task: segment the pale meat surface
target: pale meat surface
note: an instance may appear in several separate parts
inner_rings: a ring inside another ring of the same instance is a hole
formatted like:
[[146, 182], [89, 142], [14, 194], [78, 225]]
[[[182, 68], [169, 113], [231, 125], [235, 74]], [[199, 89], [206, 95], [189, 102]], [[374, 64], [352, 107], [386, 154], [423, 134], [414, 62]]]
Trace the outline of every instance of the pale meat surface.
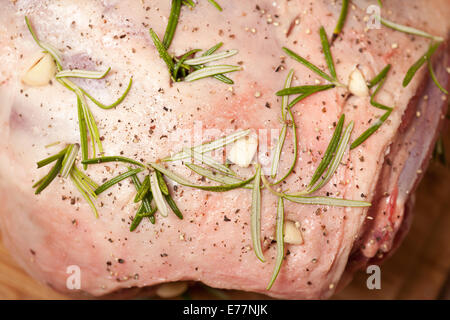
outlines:
[[[340, 13], [340, 1], [222, 1], [223, 13], [217, 10], [206, 1], [201, 1], [193, 11], [183, 6], [178, 27], [170, 51], [178, 55], [195, 48], [206, 49], [222, 41], [225, 49], [238, 49], [240, 53], [225, 62], [242, 65], [243, 70], [229, 75], [236, 83], [231, 87], [211, 78], [190, 83], [184, 82], [171, 84], [166, 66], [159, 56], [148, 33], [149, 26], [162, 38], [170, 11], [170, 1], [1, 1], [0, 24], [0, 135], [0, 224], [2, 237], [14, 256], [31, 275], [57, 289], [66, 292], [67, 266], [78, 265], [82, 273], [82, 290], [93, 295], [102, 295], [121, 288], [150, 286], [165, 282], [183, 280], [201, 281], [213, 287], [259, 292], [282, 298], [325, 298], [332, 295], [345, 269], [350, 252], [366, 217], [367, 209], [308, 206], [286, 202], [286, 219], [300, 222], [305, 244], [287, 246], [289, 251], [277, 280], [269, 293], [265, 290], [274, 266], [277, 245], [264, 241], [265, 264], [259, 261], [251, 248], [250, 223], [251, 191], [240, 189], [222, 193], [215, 193], [178, 186], [174, 196], [185, 218], [157, 216], [155, 226], [145, 219], [132, 234], [128, 229], [137, 207], [131, 202], [136, 190], [128, 180], [98, 198], [100, 219], [95, 218], [88, 205], [69, 181], [56, 180], [38, 197], [31, 187], [46, 171], [36, 169], [36, 161], [56, 152], [63, 144], [78, 142], [79, 138], [75, 95], [57, 83], [42, 87], [27, 87], [19, 81], [27, 60], [39, 51], [24, 23], [25, 14], [31, 19], [39, 37], [62, 51], [65, 67], [102, 70], [110, 65], [112, 72], [105, 80], [81, 80], [77, 82], [103, 101], [114, 101], [125, 88], [130, 76], [135, 80], [127, 98], [115, 109], [105, 111], [89, 104], [98, 124], [106, 155], [126, 155], [137, 160], [154, 161], [182, 149], [188, 132], [193, 136], [196, 122], [205, 129], [218, 129], [215, 137], [203, 137], [205, 141], [239, 129], [280, 129], [280, 101], [274, 93], [282, 87], [289, 68], [295, 69], [294, 85], [314, 84], [318, 76], [286, 56], [280, 47], [287, 46], [326, 70], [318, 30], [323, 25], [330, 36]], [[395, 108], [388, 121], [365, 143], [345, 156], [335, 176], [318, 194], [370, 202], [388, 147], [395, 137], [403, 114], [424, 75], [422, 69], [407, 88], [400, 86], [407, 69], [427, 50], [428, 41], [388, 29], [367, 30], [365, 17], [370, 1], [353, 1], [342, 37], [337, 39], [332, 48], [339, 80], [345, 83], [357, 64], [369, 80], [390, 62], [393, 67], [378, 100]], [[369, 98], [353, 97], [346, 102], [338, 88], [305, 99], [293, 109], [299, 137], [297, 166], [282, 188], [294, 191], [304, 188], [318, 165], [333, 133], [333, 125], [342, 113], [355, 122], [352, 140], [359, 136], [381, 112], [370, 105]], [[412, 25], [445, 38], [449, 30], [450, 7], [447, 1], [417, 1], [386, 1], [383, 10], [390, 20]], [[262, 235], [266, 240], [275, 236], [276, 197], [265, 191], [262, 195]], [[88, 174], [98, 183], [128, 169], [126, 164], [89, 166]], [[288, 135], [279, 171], [285, 173], [291, 162], [292, 136]], [[172, 163], [170, 168], [201, 184], [200, 178], [178, 163]], [[286, 32], [295, 19], [299, 20], [287, 37]], [[250, 176], [252, 169], [241, 170], [242, 175]], [[44, 148], [58, 140], [61, 145]], [[267, 13], [276, 23], [267, 23]], [[277, 137], [270, 136], [272, 146]]]

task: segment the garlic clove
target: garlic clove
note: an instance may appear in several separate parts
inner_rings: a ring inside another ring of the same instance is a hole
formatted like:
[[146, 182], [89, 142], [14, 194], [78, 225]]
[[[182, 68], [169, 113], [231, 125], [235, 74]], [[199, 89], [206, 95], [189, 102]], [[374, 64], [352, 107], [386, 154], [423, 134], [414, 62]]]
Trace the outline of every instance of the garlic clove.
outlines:
[[284, 242], [290, 244], [298, 245], [303, 244], [303, 238], [302, 234], [300, 230], [293, 221], [287, 220], [284, 225]]
[[350, 92], [356, 96], [361, 97], [367, 97], [369, 94], [369, 89], [367, 85], [366, 81], [361, 71], [357, 68], [355, 68], [352, 72], [349, 77], [348, 88]]
[[186, 282], [173, 282], [169, 283], [166, 283], [162, 284], [156, 289], [156, 293], [159, 297], [164, 298], [174, 298], [184, 293], [188, 288], [188, 286]]
[[258, 144], [258, 139], [254, 136], [250, 136], [239, 139], [233, 143], [227, 155], [228, 160], [237, 165], [241, 167], [248, 167], [253, 159], [257, 150]]
[[27, 85], [32, 86], [41, 86], [48, 85], [50, 80], [53, 78], [56, 72], [56, 65], [53, 59], [50, 54], [46, 53], [42, 53], [38, 56], [37, 56], [32, 65], [30, 66], [22, 77], [22, 82]]

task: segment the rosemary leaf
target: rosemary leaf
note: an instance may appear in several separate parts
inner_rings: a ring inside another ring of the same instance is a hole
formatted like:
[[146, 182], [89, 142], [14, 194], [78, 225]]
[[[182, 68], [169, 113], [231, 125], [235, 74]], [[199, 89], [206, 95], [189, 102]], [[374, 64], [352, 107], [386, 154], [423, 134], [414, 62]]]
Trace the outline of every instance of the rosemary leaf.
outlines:
[[222, 47], [223, 43], [224, 42], [220, 42], [218, 43], [209, 49], [205, 51], [202, 55], [203, 56], [208, 56], [212, 54], [218, 50], [218, 49]]
[[84, 189], [81, 183], [76, 176], [75, 176], [73, 171], [70, 172], [70, 177], [72, 181], [83, 197], [87, 202], [93, 211], [96, 218], [99, 218], [99, 215], [97, 210], [93, 202], [89, 196]]
[[240, 66], [225, 65], [215, 65], [213, 66], [206, 66], [191, 73], [187, 76], [185, 77], [185, 81], [190, 82], [209, 77], [221, 74], [239, 71], [242, 69]]
[[227, 184], [215, 186], [209, 186], [197, 185], [192, 183], [186, 179], [178, 175], [167, 169], [163, 166], [159, 164], [155, 163], [150, 163], [150, 166], [156, 170], [161, 172], [168, 178], [184, 186], [205, 190], [213, 192], [223, 192], [242, 187], [252, 181], [254, 177], [248, 179], [234, 184]]
[[66, 147], [58, 153], [49, 157], [38, 162], [37, 163], [37, 168], [40, 168], [45, 166], [59, 159], [64, 157], [68, 149], [68, 147]]
[[429, 47], [428, 51], [415, 62], [410, 68], [407, 72], [404, 78], [403, 83], [403, 87], [405, 87], [409, 84], [416, 73], [431, 57], [438, 47], [439, 47], [440, 43], [438, 42], [432, 42]]
[[327, 74], [321, 70], [316, 66], [286, 47], [281, 48], [287, 53], [290, 57], [299, 62], [326, 80], [327, 80], [332, 83], [333, 83], [334, 80]]
[[376, 18], [384, 25], [392, 29], [402, 32], [431, 39], [438, 42], [442, 42], [444, 40], [443, 38], [434, 36], [428, 33], [421, 30], [419, 30], [415, 28], [406, 26], [399, 24], [393, 22], [378, 16]]
[[[286, 121], [286, 114], [288, 107], [289, 96], [282, 96], [281, 107], [282, 120], [285, 121]], [[294, 71], [295, 70], [291, 69], [288, 74], [285, 81], [284, 85], [284, 89], [290, 88], [292, 81], [294, 73]]]
[[235, 174], [231, 169], [205, 154], [197, 152], [195, 150], [188, 148], [183, 149], [183, 151], [187, 153], [190, 157], [211, 167], [217, 170], [226, 174], [232, 175], [236, 175]]
[[169, 70], [169, 72], [171, 75], [174, 69], [174, 64], [172, 58], [167, 51], [165, 47], [161, 42], [156, 34], [151, 27], [149, 30], [150, 35], [157, 50], [160, 56], [166, 64]]
[[99, 107], [106, 110], [111, 109], [115, 107], [121, 103], [126, 97], [131, 89], [132, 83], [133, 81], [131, 76], [130, 79], [126, 89], [124, 92], [116, 101], [109, 105], [106, 105], [102, 103], [97, 100], [87, 92], [87, 91], [80, 87], [80, 91], [86, 96], [95, 104]]
[[336, 151], [334, 156], [324, 177], [312, 188], [308, 188], [308, 193], [311, 193], [319, 189], [325, 185], [332, 177], [335, 173], [338, 167], [347, 148], [350, 137], [352, 131], [354, 126], [354, 122], [352, 120], [349, 125], [348, 125], [339, 141]]
[[211, 62], [219, 60], [236, 55], [238, 52], [238, 50], [228, 50], [223, 52], [222, 52], [199, 57], [197, 58], [189, 59], [185, 61], [185, 64], [193, 66], [196, 65], [200, 65]]
[[[330, 48], [330, 46], [326, 32], [323, 26], [320, 29], [320, 34], [321, 42], [326, 62], [332, 78], [333, 78], [333, 80], [337, 82], [337, 76], [334, 64], [333, 59]], [[348, 1], [344, 0], [343, 6], [344, 6], [346, 2], [348, 3]], [[339, 30], [338, 34], [341, 31]]]
[[[84, 117], [83, 108], [80, 97], [78, 95], [77, 98], [77, 102], [78, 120], [79, 124], [80, 140], [82, 155], [82, 161], [87, 160], [89, 156], [88, 151], [88, 144], [87, 133], [86, 122]], [[84, 171], [85, 170], [87, 169], [87, 164], [83, 164]]]
[[75, 164], [72, 168], [73, 173], [78, 176], [79, 179], [82, 184], [86, 186], [86, 188], [90, 190], [89, 194], [90, 193], [93, 197], [96, 197], [97, 196], [94, 191], [99, 187], [99, 185], [89, 177], [76, 167], [76, 165]]
[[278, 200], [276, 223], [276, 234], [277, 252], [275, 265], [273, 273], [268, 285], [267, 284], [266, 290], [270, 290], [274, 283], [280, 271], [284, 256], [284, 201], [282, 197], [279, 197]]
[[43, 179], [39, 180], [40, 183], [37, 186], [36, 184], [32, 187], [37, 187], [36, 191], [35, 192], [36, 195], [41, 193], [56, 177], [60, 171], [61, 170], [63, 158], [62, 157], [58, 159], [56, 163], [49, 172]]
[[170, 194], [170, 193], [166, 195], [164, 195], [164, 196], [167, 203], [177, 217], [182, 220], [183, 219], [183, 215]]
[[72, 168], [75, 161], [80, 148], [80, 144], [71, 144], [68, 148], [66, 153], [63, 159], [61, 171], [61, 174], [60, 172], [62, 178], [67, 178], [69, 175], [70, 171]]
[[391, 66], [389, 63], [383, 70], [368, 83], [368, 88], [370, 89], [372, 88], [379, 83], [386, 77], [388, 72], [390, 71]]
[[167, 25], [162, 44], [163, 44], [165, 49], [169, 48], [174, 36], [174, 35], [178, 22], [181, 9], [181, 0], [172, 0], [170, 16], [169, 15], [168, 25]]
[[345, 118], [344, 113], [340, 118], [337, 124], [334, 132], [329, 144], [321, 161], [319, 165], [314, 173], [308, 186], [308, 188], [312, 187], [322, 175], [328, 166], [331, 161], [336, 150], [338, 146], [342, 131]]
[[133, 164], [142, 167], [146, 167], [141, 163], [132, 159], [120, 156], [104, 156], [106, 157], [101, 157], [84, 160], [81, 162], [84, 164], [96, 164], [108, 162], [121, 162]]
[[136, 169], [130, 170], [122, 174], [121, 174], [106, 182], [95, 190], [95, 194], [99, 195], [100, 194], [108, 189], [114, 185], [129, 177], [142, 171], [141, 167]]
[[193, 8], [194, 8], [196, 4], [195, 3], [193, 0], [182, 0], [182, 3], [192, 9]]
[[134, 199], [135, 204], [136, 203], [142, 200], [147, 194], [150, 189], [150, 183], [149, 176], [146, 176], [143, 182], [139, 188], [137, 189], [137, 193]]
[[430, 75], [433, 81], [439, 89], [440, 91], [446, 95], [448, 95], [448, 91], [445, 89], [443, 87], [439, 82], [433, 70], [432, 62], [429, 58], [427, 62]]
[[314, 196], [295, 196], [285, 195], [284, 198], [289, 201], [302, 204], [315, 205], [337, 206], [338, 207], [367, 207], [371, 206], [371, 203], [363, 201], [348, 200], [339, 198], [326, 197]]
[[334, 87], [334, 85], [328, 85], [330, 84], [326, 85], [307, 85], [292, 87], [280, 90], [281, 91], [276, 92], [277, 97], [278, 96], [283, 96], [297, 94], [304, 94], [313, 93], [325, 90]]
[[109, 67], [106, 71], [102, 72], [97, 71], [77, 70], [78, 69], [68, 70], [64, 70], [60, 71], [56, 74], [56, 78], [74, 77], [77, 78], [97, 79], [101, 79], [105, 77], [109, 72], [112, 69]]
[[280, 132], [280, 133], [276, 147], [274, 153], [271, 168], [271, 177], [275, 179], [277, 172], [280, 159], [283, 146], [285, 141], [287, 130], [287, 124], [284, 124]]
[[159, 187], [160, 189], [164, 196], [165, 195], [169, 195], [169, 191], [167, 185], [164, 180], [163, 175], [158, 171], [156, 171], [157, 181], [158, 179]]
[[153, 196], [158, 210], [163, 217], [167, 217], [168, 215], [168, 209], [161, 190], [156, 171], [152, 171], [150, 175], [150, 185]]
[[266, 262], [262, 251], [261, 244], [261, 225], [260, 227], [261, 219], [261, 193], [260, 188], [261, 172], [261, 168], [259, 164], [256, 167], [256, 172], [253, 185], [252, 194], [251, 217], [251, 236], [253, 245], [253, 249], [257, 257], [261, 262]]
[[289, 103], [289, 108], [291, 108], [299, 102], [305, 99], [313, 94], [318, 92], [327, 90], [335, 87], [335, 85], [334, 84], [330, 84], [328, 85], [318, 86], [317, 85], [316, 90], [311, 90], [310, 92], [299, 95], [299, 96]]
[[214, 0], [208, 0], [211, 4], [215, 6], [219, 11], [222, 11], [222, 9], [220, 5]]
[[[229, 144], [234, 142], [239, 139], [248, 135], [252, 131], [248, 128], [247, 130], [239, 131], [229, 135], [207, 143], [200, 145], [194, 147], [193, 150], [197, 152], [202, 154], [211, 151], [221, 148]], [[182, 151], [168, 158], [166, 158], [162, 161], [173, 161], [185, 159], [191, 156], [187, 153]]]
[[41, 47], [44, 51], [49, 53], [51, 55], [55, 62], [57, 66], [57, 70], [60, 71], [62, 70], [62, 59], [61, 61], [60, 53], [54, 48], [51, 45], [41, 42], [36, 35], [27, 16], [25, 16], [25, 19], [27, 27], [29, 31], [37, 45]]
[[[158, 208], [152, 208], [151, 203], [153, 197], [151, 191], [149, 191], [142, 201], [141, 205], [135, 215], [130, 227], [130, 231], [134, 231], [138, 226], [144, 217], [148, 217], [151, 223], [155, 225], [155, 219], [154, 214]], [[139, 179], [136, 174], [131, 176], [134, 185], [137, 191], [141, 188], [141, 183]], [[133, 168], [129, 168], [130, 172]]]
[[347, 0], [343, 0], [340, 15], [338, 21], [333, 33], [332, 40], [333, 41], [337, 38], [340, 33], [341, 32], [346, 20], [346, 18], [348, 14], [348, 5], [349, 1]]
[[[198, 174], [213, 181], [220, 182], [218, 183], [225, 184], [236, 184], [242, 182], [243, 180], [239, 178], [233, 177], [228, 176], [217, 172], [214, 172], [192, 163], [185, 163], [185, 164], [189, 169]], [[252, 188], [252, 184], [248, 184], [242, 187], [243, 188], [251, 189]]]

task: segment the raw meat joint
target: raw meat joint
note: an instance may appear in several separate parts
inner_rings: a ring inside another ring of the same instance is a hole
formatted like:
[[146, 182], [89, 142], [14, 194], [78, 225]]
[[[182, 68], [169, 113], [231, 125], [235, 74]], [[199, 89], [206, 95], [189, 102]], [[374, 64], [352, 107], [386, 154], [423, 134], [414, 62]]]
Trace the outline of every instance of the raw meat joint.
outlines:
[[450, 29], [450, 4], [447, 0], [357, 1], [272, 1], [188, 1], [0, 0], [0, 135], [0, 228], [3, 242], [20, 265], [36, 279], [67, 295], [101, 297], [124, 289], [152, 287], [160, 297], [167, 298], [182, 294], [196, 281], [215, 288], [249, 291], [284, 299], [327, 299], [348, 283], [353, 272], [386, 259], [401, 242], [411, 221], [412, 197], [429, 160], [447, 111], [450, 57], [447, 41]]

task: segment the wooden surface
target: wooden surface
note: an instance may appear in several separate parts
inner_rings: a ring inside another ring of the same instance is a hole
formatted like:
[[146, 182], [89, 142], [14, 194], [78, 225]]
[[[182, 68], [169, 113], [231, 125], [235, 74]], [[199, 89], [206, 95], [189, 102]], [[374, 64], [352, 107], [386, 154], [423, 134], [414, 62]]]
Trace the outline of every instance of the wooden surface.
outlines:
[[[361, 272], [356, 274], [351, 284], [333, 298], [338, 299], [450, 299], [450, 283], [449, 279], [450, 263], [450, 212], [450, 169], [438, 163], [432, 163], [419, 188], [414, 212], [415, 216], [409, 233], [401, 246], [394, 255], [381, 266], [381, 290], [368, 290], [366, 286], [367, 273]], [[30, 278], [12, 259], [0, 242], [0, 299], [68, 299], [64, 295], [60, 294]], [[227, 292], [228, 297], [250, 299], [262, 297], [255, 294]], [[192, 298], [215, 298], [197, 286], [192, 292]], [[447, 150], [447, 159], [450, 159], [450, 128], [446, 128], [445, 133]]]

